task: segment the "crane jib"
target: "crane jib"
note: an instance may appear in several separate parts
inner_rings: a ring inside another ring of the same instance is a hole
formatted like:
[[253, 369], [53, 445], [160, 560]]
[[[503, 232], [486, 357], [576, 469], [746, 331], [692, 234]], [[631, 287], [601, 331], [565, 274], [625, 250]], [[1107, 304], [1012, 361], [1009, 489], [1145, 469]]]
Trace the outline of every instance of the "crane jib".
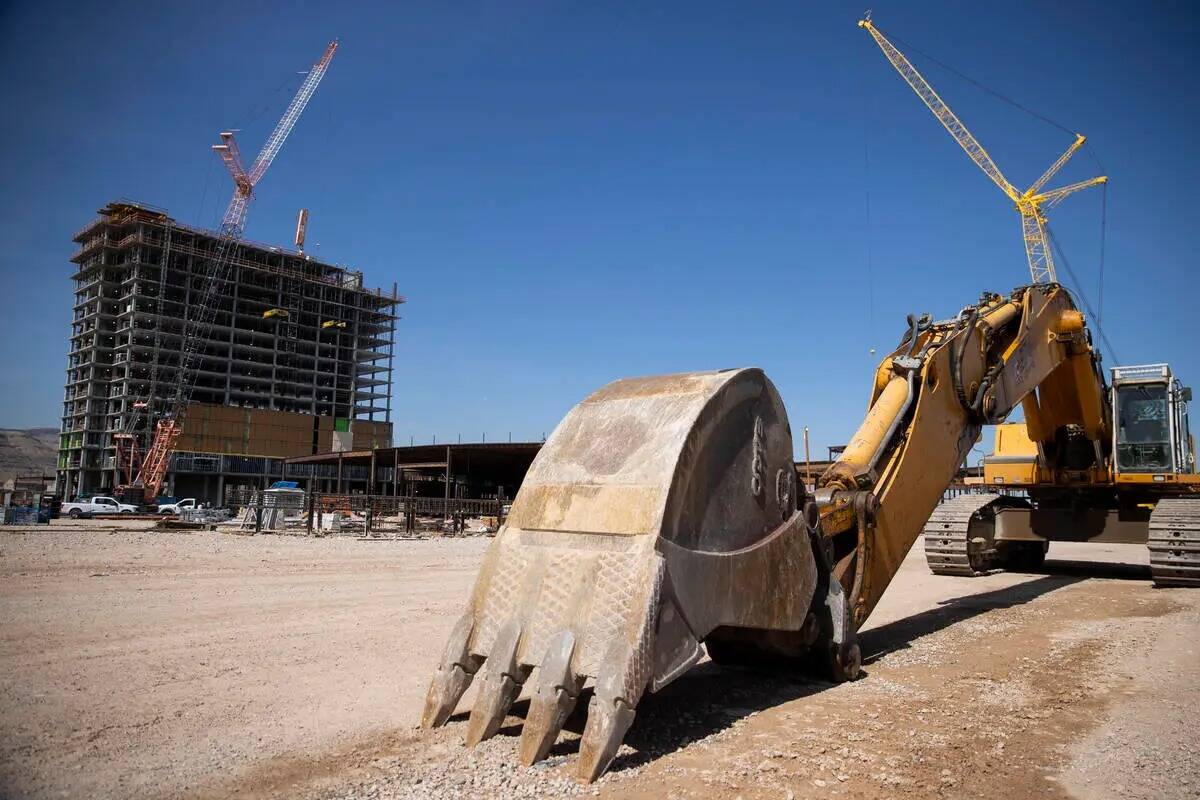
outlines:
[[1041, 189], [1063, 167], [1087, 139], [1080, 134], [1061, 156], [1024, 192], [1020, 192], [1007, 179], [987, 151], [902, 52], [897, 49], [872, 22], [869, 16], [857, 23], [868, 32], [892, 65], [976, 165], [1013, 201], [1022, 219], [1022, 234], [1032, 281], [1036, 283], [1053, 283], [1057, 281], [1053, 256], [1047, 237], [1045, 210], [1071, 194], [1108, 181], [1104, 175], [1041, 193]]
[[[242, 158], [232, 131], [220, 133], [222, 144], [212, 146], [228, 169], [234, 181], [234, 191], [222, 221], [217, 245], [205, 268], [200, 296], [192, 305], [186, 320], [174, 382], [167, 392], [168, 404], [155, 424], [153, 437], [132, 483], [152, 501], [162, 487], [176, 442], [182, 432], [205, 332], [212, 323], [216, 313], [216, 302], [244, 230], [247, 211], [253, 190], [271, 164], [319, 85], [338, 47], [338, 40], [328, 43], [322, 56], [308, 74], [248, 171], [244, 169]], [[129, 451], [134, 459], [135, 447]]]

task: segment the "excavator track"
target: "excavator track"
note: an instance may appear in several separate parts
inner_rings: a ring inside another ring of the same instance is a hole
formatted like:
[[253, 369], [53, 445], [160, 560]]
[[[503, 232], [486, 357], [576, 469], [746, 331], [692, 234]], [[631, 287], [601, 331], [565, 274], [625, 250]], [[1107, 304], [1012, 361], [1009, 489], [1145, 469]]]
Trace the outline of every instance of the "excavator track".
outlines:
[[1169, 587], [1191, 586], [1200, 588], [1200, 497], [1163, 499], [1158, 502], [1150, 518], [1148, 544], [1151, 572], [1155, 585]]
[[961, 495], [946, 501], [937, 507], [923, 529], [924, 548], [928, 566], [934, 574], [956, 576], [975, 576], [983, 573], [992, 554], [992, 543], [990, 538], [980, 547], [971, 543], [970, 529], [972, 520], [989, 505], [1000, 499], [1001, 495], [992, 493]]

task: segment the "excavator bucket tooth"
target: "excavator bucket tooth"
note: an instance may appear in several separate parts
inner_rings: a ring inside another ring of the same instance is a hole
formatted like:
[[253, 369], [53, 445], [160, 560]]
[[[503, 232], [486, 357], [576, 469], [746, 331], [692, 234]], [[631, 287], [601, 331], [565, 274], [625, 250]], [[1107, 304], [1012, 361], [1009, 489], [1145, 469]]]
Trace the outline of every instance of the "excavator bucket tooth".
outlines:
[[703, 656], [702, 642], [710, 633], [734, 630], [760, 650], [793, 654], [817, 587], [817, 567], [799, 503], [787, 415], [775, 389], [759, 369], [742, 369], [621, 380], [604, 387], [573, 408], [551, 435], [530, 468], [507, 521], [486, 553], [463, 620], [456, 628], [431, 688], [424, 718], [428, 726], [443, 723], [475, 671], [484, 666], [479, 697], [472, 712], [467, 739], [471, 745], [495, 733], [527, 677], [533, 690], [519, 749], [520, 760], [527, 765], [547, 756], [586, 682], [595, 684], [576, 772], [583, 781], [593, 781], [612, 764], [644, 692], [660, 690]]
[[424, 728], [442, 727], [453, 713], [460, 699], [470, 685], [483, 659], [469, 654], [468, 643], [472, 630], [473, 620], [470, 614], [464, 614], [457, 622], [446, 645], [442, 662], [437, 669], [428, 691], [421, 722]]
[[[615, 757], [625, 735], [634, 720], [636, 706], [645, 685], [644, 679], [639, 681], [635, 671], [637, 666], [627, 643], [617, 642], [609, 652], [604, 670], [597, 680], [593, 697], [589, 705], [587, 722], [580, 746], [580, 762], [576, 773], [583, 782], [592, 782], [605, 772]], [[649, 633], [648, 626], [642, 633], [638, 648], [643, 650]]]
[[523, 728], [519, 750], [519, 760], [525, 767], [544, 759], [553, 746], [567, 719], [576, 705], [582, 684], [571, 669], [571, 659], [575, 649], [576, 639], [570, 631], [562, 631], [552, 639], [538, 672], [538, 678]]
[[595, 695], [589, 705], [588, 719], [579, 750], [578, 778], [585, 783], [593, 782], [607, 770], [615, 757], [625, 735], [632, 723], [636, 712], [621, 700], [604, 700]]
[[519, 694], [528, 671], [517, 664], [516, 652], [521, 632], [519, 623], [514, 619], [503, 626], [497, 636], [495, 646], [484, 667], [485, 674], [480, 686], [478, 695], [470, 716], [466, 740], [467, 745], [472, 747], [495, 734], [502, 724], [511, 706]]

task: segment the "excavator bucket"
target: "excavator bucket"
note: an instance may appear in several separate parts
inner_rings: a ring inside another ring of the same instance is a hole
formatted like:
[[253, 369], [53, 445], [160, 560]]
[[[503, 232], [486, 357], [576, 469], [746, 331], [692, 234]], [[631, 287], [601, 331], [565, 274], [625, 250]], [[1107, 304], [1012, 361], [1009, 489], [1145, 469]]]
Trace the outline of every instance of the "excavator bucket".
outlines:
[[427, 696], [422, 722], [427, 728], [445, 724], [473, 680], [480, 682], [465, 735], [469, 747], [495, 734], [523, 690], [531, 698], [519, 745], [519, 759], [528, 766], [546, 756], [587, 685], [594, 687], [579, 751], [578, 778], [592, 782], [611, 765], [644, 693], [661, 689], [701, 659], [706, 638], [728, 656], [799, 655], [817, 637], [811, 608], [816, 591], [822, 606], [841, 589], [829, 575], [800, 510], [787, 415], [774, 385], [756, 368], [616, 380], [573, 407], [549, 438], [531, 466], [508, 519], [487, 552], [466, 609], [453, 630]]

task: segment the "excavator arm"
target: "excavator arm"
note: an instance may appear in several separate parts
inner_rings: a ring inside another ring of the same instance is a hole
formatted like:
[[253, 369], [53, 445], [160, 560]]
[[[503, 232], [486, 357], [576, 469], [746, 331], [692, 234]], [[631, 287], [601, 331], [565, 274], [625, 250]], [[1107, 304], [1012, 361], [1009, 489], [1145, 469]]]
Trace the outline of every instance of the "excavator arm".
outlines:
[[[518, 752], [525, 765], [546, 758], [577, 703], [587, 698], [587, 721], [580, 740], [578, 776], [591, 782], [611, 765], [645, 691], [659, 691], [707, 654], [720, 663], [790, 662], [840, 681], [858, 677], [861, 659], [854, 633], [874, 608], [986, 423], [1001, 421], [1020, 401], [1043, 418], [1090, 415], [1095, 393], [1103, 390], [1081, 315], [1060, 285], [1040, 283], [1005, 296], [988, 294], [950, 320], [910, 319], [907, 334], [877, 368], [867, 416], [840, 459], [821, 477], [813, 494], [797, 481], [787, 414], [776, 389], [759, 369], [743, 369], [626, 379], [605, 386], [574, 407], [546, 441], [526, 476], [506, 523], [490, 546], [467, 604], [451, 635], [428, 692], [422, 722], [427, 728], [447, 723], [472, 682], [478, 686], [465, 736], [471, 746], [495, 734], [522, 692], [530, 697]], [[1044, 398], [1037, 387], [1054, 387]]]
[[[873, 609], [986, 424], [1000, 423], [1021, 402], [1035, 441], [1053, 441], [1055, 431], [1067, 425], [1079, 425], [1098, 446], [1107, 439], [1104, 385], [1083, 321], [1066, 290], [1056, 284], [1038, 284], [1015, 291], [1009, 298], [988, 294], [953, 319], [940, 322], [910, 319], [910, 329], [898, 349], [883, 359], [877, 371], [869, 412], [842, 455], [820, 478], [814, 500], [818, 507], [822, 534], [831, 551], [835, 575], [847, 590], [855, 624], [861, 625]], [[856, 503], [868, 509], [866, 516], [850, 514]]]

